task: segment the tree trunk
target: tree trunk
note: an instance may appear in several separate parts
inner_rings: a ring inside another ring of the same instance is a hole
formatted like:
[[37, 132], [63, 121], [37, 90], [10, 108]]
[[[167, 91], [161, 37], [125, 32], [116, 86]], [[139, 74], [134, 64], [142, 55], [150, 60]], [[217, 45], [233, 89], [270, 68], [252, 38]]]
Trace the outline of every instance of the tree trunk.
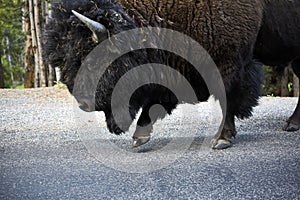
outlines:
[[289, 96], [288, 83], [288, 68], [287, 66], [284, 70], [284, 74], [282, 75], [281, 82], [281, 95], [282, 97], [286, 97]]
[[4, 88], [4, 71], [1, 58], [2, 56], [0, 53], [0, 88]]
[[[47, 82], [48, 80], [47, 85], [49, 86], [53, 86], [56, 80], [56, 76], [55, 69], [50, 65], [46, 65], [45, 68], [46, 66], [47, 76]], [[41, 9], [42, 7], [42, 15], [44, 19], [43, 22], [46, 23], [47, 23], [51, 14], [51, 10], [49, 9], [51, 6], [51, 4], [45, 1], [43, 1], [42, 4]]]
[[14, 88], [15, 87], [14, 80], [14, 76], [13, 72], [10, 72], [10, 82], [11, 88]]
[[57, 67], [54, 69], [55, 71], [56, 80], [57, 82], [61, 80], [61, 70]]
[[12, 61], [10, 46], [11, 46], [10, 40], [7, 36], [5, 39], [5, 46], [4, 50], [5, 56], [7, 63], [8, 67], [11, 68], [13, 66]]
[[299, 79], [294, 73], [293, 78], [293, 96], [295, 97], [299, 97]]
[[37, 43], [36, 31], [35, 24], [34, 13], [33, 0], [28, 0], [29, 10], [30, 26], [32, 42], [32, 48], [34, 56], [34, 87], [38, 87], [40, 86], [39, 81], [39, 57]]
[[47, 77], [48, 69], [44, 64], [42, 57], [42, 30], [41, 32], [42, 24], [41, 26], [42, 18], [41, 14], [42, 10], [41, 7], [42, 3], [37, 0], [28, 0], [29, 10], [30, 25], [32, 41], [32, 46], [34, 57], [34, 86], [37, 87], [46, 87], [47, 85]]
[[25, 51], [24, 64], [25, 68], [24, 83], [24, 87], [27, 88], [33, 88], [34, 86], [34, 64], [35, 66], [34, 60], [34, 56], [32, 43], [31, 30], [30, 26], [29, 9], [29, 4], [28, 0], [26, 1], [25, 2], [25, 12], [24, 17], [25, 15], [24, 22], [24, 30], [26, 34]]
[[[8, 37], [6, 37], [5, 40], [5, 47], [3, 48], [5, 56], [8, 69], [10, 69], [12, 68], [12, 61], [10, 51], [10, 42]], [[13, 87], [14, 87], [14, 75], [12, 71], [10, 70], [10, 86]]]
[[46, 79], [46, 73], [47, 71], [42, 58], [42, 42], [41, 23], [41, 13], [40, 9], [41, 5], [39, 1], [38, 3], [38, 0], [33, 0], [34, 10], [34, 20], [35, 24], [36, 36], [38, 56], [38, 60], [40, 73], [39, 72], [40, 78], [40, 86], [42, 87], [46, 87], [47, 80]]
[[49, 71], [48, 82], [48, 86], [54, 86], [54, 82], [56, 81], [56, 77], [54, 68], [49, 65], [48, 67]]

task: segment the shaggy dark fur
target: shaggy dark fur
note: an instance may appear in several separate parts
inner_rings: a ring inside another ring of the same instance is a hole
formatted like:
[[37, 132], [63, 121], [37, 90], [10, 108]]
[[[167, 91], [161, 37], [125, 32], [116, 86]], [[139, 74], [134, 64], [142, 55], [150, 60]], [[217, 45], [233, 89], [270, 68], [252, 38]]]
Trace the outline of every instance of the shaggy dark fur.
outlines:
[[[226, 115], [226, 123], [222, 131], [215, 139], [230, 141], [235, 134], [234, 116], [242, 118], [251, 116], [252, 107], [256, 105], [260, 89], [260, 70], [252, 60], [252, 49], [261, 23], [263, 6], [259, 0], [249, 1], [244, 4], [239, 1], [214, 1], [205, 2], [200, 1], [193, 2], [181, 1], [174, 1], [172, 5], [163, 5], [158, 11], [155, 3], [139, 5], [135, 7], [146, 12], [140, 15], [155, 14], [153, 19], [138, 17], [137, 22], [129, 17], [118, 3], [113, 1], [106, 3], [102, 1], [62, 1], [62, 3], [54, 4], [53, 18], [46, 27], [45, 42], [45, 59], [54, 66], [59, 66], [64, 74], [62, 80], [67, 84], [71, 93], [74, 83], [74, 79], [82, 61], [95, 45], [91, 39], [91, 32], [77, 19], [70, 13], [73, 9], [92, 19], [105, 25], [111, 34], [148, 24], [153, 26], [157, 25], [166, 27], [186, 33], [200, 43], [203, 47], [207, 49], [219, 68], [225, 84], [228, 100], [228, 107]], [[110, 96], [114, 86], [119, 78], [128, 70], [143, 63], [174, 63], [174, 68], [182, 72], [192, 84], [198, 95], [198, 101], [205, 101], [209, 96], [207, 88], [199, 74], [192, 72], [192, 67], [187, 63], [182, 64], [182, 58], [179, 63], [175, 56], [168, 53], [154, 50], [154, 54], [148, 50], [142, 50], [136, 53], [130, 53], [117, 60], [111, 67], [110, 73], [105, 73], [99, 82], [96, 97], [96, 110], [100, 110], [105, 112], [108, 127], [110, 131], [118, 134], [127, 130], [122, 130], [117, 127], [111, 112], [110, 101]], [[169, 114], [179, 103], [172, 93], [165, 88], [151, 85], [143, 87], [134, 94], [131, 101], [130, 112], [133, 120], [137, 111], [142, 107], [143, 111], [137, 125], [142, 126], [151, 123], [147, 110], [154, 104], [158, 103], [164, 106]], [[135, 4], [131, 6], [127, 1], [126, 8], [130, 10], [129, 14], [133, 17]], [[113, 18], [115, 13], [119, 13], [121, 20]], [[179, 12], [173, 12], [175, 8]], [[120, 41], [120, 45], [126, 41]], [[119, 71], [112, 74], [111, 71]], [[160, 115], [156, 117], [164, 117]]]
[[[235, 70], [230, 63], [230, 57], [235, 58], [233, 49], [237, 50], [241, 55], [242, 60], [248, 62], [251, 58], [247, 59], [247, 50], [253, 48], [246, 44], [246, 51], [240, 48], [241, 43], [248, 41], [252, 42], [255, 34], [257, 22], [262, 22], [254, 49], [254, 59], [267, 65], [286, 67], [290, 62], [296, 75], [300, 78], [300, 0], [291, 1], [287, 0], [279, 1], [261, 0], [252, 1], [244, 0], [242, 1], [232, 0], [217, 1], [213, 0], [208, 1], [156, 0], [152, 1], [146, 0], [120, 0], [128, 10], [126, 11], [141, 23], [146, 25], [159, 26], [162, 24], [167, 27], [181, 31], [191, 36], [205, 47], [210, 53], [220, 68], [226, 85], [228, 89], [233, 82], [239, 83], [240, 76], [236, 74], [240, 69]], [[233, 111], [234, 114], [241, 118], [245, 116], [249, 116], [254, 100], [255, 96], [243, 97], [246, 92], [238, 92], [242, 87], [239, 86], [228, 90], [233, 91], [233, 95], [228, 95], [229, 102], [235, 102], [242, 102], [238, 109]], [[300, 128], [300, 104], [298, 101], [298, 105], [294, 113], [290, 118], [285, 130], [294, 130]], [[243, 65], [245, 66], [250, 64], [238, 62], [236, 66]], [[229, 63], [224, 62], [218, 58], [223, 58], [228, 59]], [[227, 50], [233, 52], [232, 56], [225, 51]], [[256, 84], [249, 87], [250, 88], [256, 88]], [[257, 93], [256, 89], [250, 93]], [[263, 17], [261, 20], [261, 13], [263, 13]]]
[[[234, 116], [242, 118], [251, 116], [253, 106], [257, 105], [257, 100], [260, 93], [261, 73], [260, 63], [253, 60], [253, 50], [258, 35], [258, 41], [256, 45], [256, 56], [259, 61], [265, 62], [266, 55], [257, 51], [266, 40], [267, 35], [273, 31], [268, 29], [277, 20], [268, 18], [269, 13], [277, 11], [281, 13], [280, 6], [275, 6], [267, 1], [255, 0], [226, 0], [222, 1], [216, 0], [205, 1], [163, 0], [150, 1], [146, 0], [135, 1], [131, 0], [120, 0], [125, 9], [116, 1], [106, 1], [102, 0], [92, 1], [88, 0], [74, 1], [63, 0], [53, 4], [53, 17], [47, 25], [44, 37], [45, 44], [44, 58], [54, 67], [61, 67], [63, 75], [62, 80], [72, 93], [75, 77], [83, 59], [97, 45], [91, 40], [92, 32], [71, 13], [72, 9], [104, 25], [108, 30], [110, 34], [116, 34], [124, 30], [150, 25], [170, 28], [187, 34], [200, 43], [210, 54], [219, 68], [225, 84], [228, 102], [225, 125], [220, 133], [216, 137], [215, 148], [229, 147], [218, 145], [218, 141], [225, 140], [230, 142], [235, 134]], [[112, 90], [119, 78], [128, 70], [145, 63], [161, 63], [168, 64], [182, 73], [192, 84], [196, 92], [199, 101], [205, 101], [209, 96], [207, 88], [199, 74], [193, 71], [193, 67], [183, 60], [169, 53], [156, 50], [141, 50], [136, 52], [132, 52], [117, 59], [111, 66], [111, 71], [117, 73], [110, 73], [106, 72], [99, 82], [96, 97], [96, 110], [105, 112], [108, 127], [110, 131], [118, 134], [127, 130], [121, 130], [117, 127], [111, 112], [110, 102]], [[154, 104], [158, 103], [164, 106], [169, 114], [179, 102], [168, 89], [155, 85], [149, 85], [141, 88], [133, 94], [130, 104], [130, 113], [133, 120], [137, 111], [142, 107], [143, 111], [137, 125], [144, 126], [152, 123], [148, 114], [149, 108]], [[285, 6], [294, 4], [287, 0]], [[120, 41], [120, 45], [126, 45], [126, 41]], [[266, 45], [266, 49], [273, 47]], [[156, 117], [163, 117], [164, 113]], [[293, 59], [288, 57], [287, 62]], [[277, 39], [275, 35], [273, 39]]]

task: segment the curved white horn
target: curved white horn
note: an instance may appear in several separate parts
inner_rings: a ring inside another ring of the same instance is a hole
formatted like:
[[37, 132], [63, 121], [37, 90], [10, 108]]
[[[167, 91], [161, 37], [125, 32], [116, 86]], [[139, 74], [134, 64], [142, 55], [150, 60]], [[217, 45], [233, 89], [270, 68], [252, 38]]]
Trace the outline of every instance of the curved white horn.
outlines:
[[88, 18], [73, 10], [72, 9], [73, 14], [77, 17], [84, 23], [93, 31], [101, 32], [102, 33], [106, 33], [107, 30], [106, 30], [105, 26], [104, 26], [101, 24]]
[[103, 37], [103, 36], [107, 37], [107, 30], [104, 25], [101, 24], [88, 18], [81, 14], [73, 10], [72, 9], [72, 13], [78, 18], [92, 31], [97, 42], [100, 40], [99, 36], [100, 34], [102, 39]]

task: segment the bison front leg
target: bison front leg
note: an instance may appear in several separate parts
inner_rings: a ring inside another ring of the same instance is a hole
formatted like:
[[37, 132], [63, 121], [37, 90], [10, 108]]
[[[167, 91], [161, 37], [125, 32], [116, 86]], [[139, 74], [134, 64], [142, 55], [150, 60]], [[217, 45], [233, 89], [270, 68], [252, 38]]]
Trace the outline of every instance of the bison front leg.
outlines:
[[152, 123], [151, 119], [149, 115], [149, 108], [148, 106], [144, 108], [143, 108], [142, 112], [138, 120], [136, 129], [133, 135], [133, 141], [132, 146], [134, 147], [138, 147], [146, 143], [150, 140], [151, 136], [151, 133], [153, 129]]
[[[287, 123], [285, 127], [284, 128], [285, 131], [296, 131], [300, 129], [300, 106], [299, 97], [298, 100], [297, 106], [294, 112], [291, 117], [287, 120]], [[300, 59], [296, 59], [292, 64], [292, 67], [294, 72], [299, 79], [300, 77]], [[300, 93], [300, 89], [299, 87], [299, 91]]]
[[152, 103], [145, 106], [144, 106], [141, 114], [138, 120], [136, 129], [133, 135], [133, 142], [132, 147], [137, 147], [142, 145], [146, 143], [150, 140], [152, 131], [153, 131], [153, 125], [158, 119], [162, 119], [167, 113], [171, 114], [171, 110], [175, 108], [176, 104], [170, 103], [169, 102], [169, 106], [165, 104], [162, 105], [158, 104]]
[[132, 147], [138, 147], [146, 143], [150, 140], [151, 136], [151, 132], [153, 131], [153, 127], [152, 124], [150, 124], [146, 126], [141, 126], [137, 125], [137, 127], [135, 131], [133, 136], [133, 140]]

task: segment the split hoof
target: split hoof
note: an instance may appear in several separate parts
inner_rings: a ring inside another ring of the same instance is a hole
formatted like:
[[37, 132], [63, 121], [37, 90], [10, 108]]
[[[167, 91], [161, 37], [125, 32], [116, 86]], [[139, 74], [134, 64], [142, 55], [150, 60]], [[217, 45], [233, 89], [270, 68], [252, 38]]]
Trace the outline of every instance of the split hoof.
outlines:
[[216, 149], [219, 150], [228, 148], [232, 146], [232, 142], [224, 139], [217, 139], [219, 140], [214, 139], [213, 142], [212, 149]]
[[133, 139], [132, 147], [135, 148], [145, 144], [150, 141], [150, 136], [138, 136], [140, 137], [134, 136]]
[[285, 131], [291, 132], [299, 130], [300, 128], [299, 124], [296, 124], [290, 121], [288, 121], [286, 125], [283, 129]]

